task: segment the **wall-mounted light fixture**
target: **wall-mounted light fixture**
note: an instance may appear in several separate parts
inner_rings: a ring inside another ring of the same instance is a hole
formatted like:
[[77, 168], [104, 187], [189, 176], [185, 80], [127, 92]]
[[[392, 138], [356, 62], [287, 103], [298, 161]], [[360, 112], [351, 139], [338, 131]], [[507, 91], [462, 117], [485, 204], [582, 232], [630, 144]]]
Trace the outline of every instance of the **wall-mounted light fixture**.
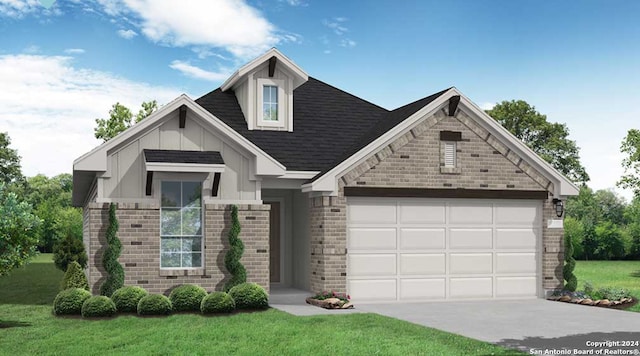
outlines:
[[554, 197], [553, 202], [557, 217], [562, 217], [564, 210], [564, 208], [563, 201], [559, 199], [555, 198]]

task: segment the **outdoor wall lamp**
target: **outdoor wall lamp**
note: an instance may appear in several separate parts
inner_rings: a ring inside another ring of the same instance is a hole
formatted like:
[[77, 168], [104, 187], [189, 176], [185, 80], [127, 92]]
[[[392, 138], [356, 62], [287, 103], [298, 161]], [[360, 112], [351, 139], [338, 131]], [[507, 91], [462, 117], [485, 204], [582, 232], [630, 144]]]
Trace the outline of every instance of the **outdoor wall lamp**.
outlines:
[[564, 210], [563, 201], [559, 199], [555, 198], [554, 197], [553, 202], [557, 217], [562, 217]]

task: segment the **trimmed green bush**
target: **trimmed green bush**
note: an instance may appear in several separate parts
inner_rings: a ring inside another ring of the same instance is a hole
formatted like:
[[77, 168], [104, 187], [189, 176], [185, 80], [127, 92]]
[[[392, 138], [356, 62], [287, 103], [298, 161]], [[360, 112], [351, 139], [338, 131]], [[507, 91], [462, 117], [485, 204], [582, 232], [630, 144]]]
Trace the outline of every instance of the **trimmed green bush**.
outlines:
[[565, 285], [564, 289], [572, 292], [576, 290], [578, 282], [576, 277], [573, 272], [576, 264], [573, 254], [574, 251], [572, 241], [569, 235], [565, 234], [564, 238], [565, 248], [564, 255], [565, 263], [563, 267], [563, 277], [565, 281]]
[[109, 297], [118, 289], [122, 287], [124, 283], [124, 271], [122, 265], [118, 262], [118, 258], [121, 252], [122, 246], [117, 234], [119, 227], [118, 221], [116, 215], [116, 206], [112, 202], [109, 209], [109, 225], [106, 232], [106, 240], [108, 245], [103, 255], [103, 265], [107, 273], [106, 279], [100, 287], [100, 294]]
[[82, 306], [81, 313], [83, 317], [110, 317], [116, 314], [116, 307], [113, 301], [109, 298], [105, 296], [92, 296], [85, 301]]
[[83, 303], [91, 296], [90, 292], [84, 289], [80, 288], [72, 288], [61, 291], [54, 300], [53, 311], [55, 315], [80, 315], [82, 310]]
[[173, 307], [173, 311], [199, 311], [202, 300], [208, 295], [205, 289], [199, 286], [191, 284], [186, 284], [177, 287], [170, 292], [169, 298]]
[[244, 245], [240, 238], [238, 237], [241, 231], [240, 223], [238, 217], [238, 207], [234, 205], [231, 208], [231, 216], [232, 224], [228, 236], [230, 244], [230, 248], [226, 254], [224, 259], [225, 267], [231, 275], [231, 278], [225, 283], [224, 290], [228, 291], [235, 286], [246, 282], [246, 272], [245, 268], [240, 261], [244, 251]]
[[54, 256], [54, 264], [59, 269], [66, 272], [70, 263], [74, 261], [78, 262], [82, 269], [86, 268], [88, 259], [85, 250], [83, 242], [81, 239], [71, 234], [67, 234], [65, 238], [60, 240], [54, 244], [53, 250]]
[[69, 263], [63, 279], [61, 283], [61, 290], [72, 288], [80, 288], [84, 289], [88, 291], [89, 287], [87, 279], [85, 274], [80, 264], [75, 261], [71, 261], [73, 262]]
[[265, 290], [260, 286], [254, 283], [244, 283], [231, 288], [229, 294], [235, 302], [237, 309], [264, 309], [268, 308], [268, 296]]
[[214, 292], [204, 297], [201, 303], [200, 309], [203, 314], [228, 313], [234, 311], [236, 306], [234, 301], [232, 297], [228, 294], [224, 292]]
[[159, 294], [150, 294], [140, 299], [137, 307], [137, 311], [139, 315], [167, 315], [171, 313], [172, 309], [172, 305], [170, 300], [166, 296]]
[[136, 286], [126, 286], [119, 289], [114, 292], [111, 298], [114, 303], [118, 312], [137, 312], [138, 302], [149, 293], [146, 290], [140, 287]]

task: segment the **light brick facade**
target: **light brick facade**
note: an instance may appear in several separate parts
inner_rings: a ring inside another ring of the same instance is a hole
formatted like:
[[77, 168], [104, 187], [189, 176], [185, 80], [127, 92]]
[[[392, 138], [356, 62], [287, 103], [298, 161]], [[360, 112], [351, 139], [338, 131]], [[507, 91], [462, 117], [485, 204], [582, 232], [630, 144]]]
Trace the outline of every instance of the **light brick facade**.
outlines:
[[[412, 188], [519, 190], [552, 190], [552, 183], [468, 116], [463, 110], [457, 110], [455, 117], [450, 117], [442, 110], [422, 122], [390, 144], [380, 149], [362, 163], [342, 175], [338, 182], [339, 191], [337, 197], [314, 197], [310, 198], [311, 258], [311, 289], [315, 292], [326, 290], [346, 291], [347, 254], [346, 201], [343, 187], [379, 187]], [[548, 290], [562, 287], [563, 229], [547, 229], [547, 219], [557, 219], [551, 197], [543, 203], [542, 256], [542, 270], [543, 288]], [[457, 141], [456, 170], [453, 174], [442, 170], [443, 158], [441, 150], [440, 131], [461, 131], [462, 141]]]
[[[150, 292], [168, 294], [173, 287], [187, 283], [200, 285], [208, 291], [221, 290], [229, 276], [224, 266], [224, 257], [228, 249], [228, 232], [231, 224], [230, 205], [205, 204], [204, 215], [204, 265], [201, 269], [167, 270], [160, 269], [160, 211], [158, 205], [118, 203], [116, 215], [119, 221], [118, 236], [122, 244], [122, 251], [119, 260], [125, 271], [125, 285], [136, 285], [144, 288]], [[241, 261], [247, 270], [247, 281], [260, 284], [269, 292], [269, 205], [239, 205], [238, 215], [242, 229], [240, 236], [245, 246], [244, 254]], [[102, 255], [106, 246], [105, 234], [108, 223], [109, 204], [91, 203], [85, 208], [85, 243], [90, 259], [88, 274], [89, 283], [93, 293], [97, 294], [106, 276], [102, 263]]]

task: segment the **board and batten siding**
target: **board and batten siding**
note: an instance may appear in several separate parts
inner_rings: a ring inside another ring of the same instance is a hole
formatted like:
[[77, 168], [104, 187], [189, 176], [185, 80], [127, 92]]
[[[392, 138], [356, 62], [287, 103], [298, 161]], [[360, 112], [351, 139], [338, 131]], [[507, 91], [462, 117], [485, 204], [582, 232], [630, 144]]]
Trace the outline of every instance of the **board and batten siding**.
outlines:
[[[188, 113], [185, 128], [180, 130], [178, 114], [176, 110], [162, 125], [147, 132], [125, 146], [108, 155], [110, 178], [103, 178], [103, 197], [109, 199], [142, 199], [147, 198], [145, 194], [146, 175], [143, 149], [191, 150], [216, 151], [221, 153], [225, 163], [225, 170], [221, 176], [219, 193], [217, 197], [211, 197], [215, 200], [256, 200], [256, 182], [250, 180], [251, 170], [251, 159], [249, 155], [226, 143], [219, 137], [206, 129], [195, 120]], [[211, 183], [213, 174], [207, 179]]]

